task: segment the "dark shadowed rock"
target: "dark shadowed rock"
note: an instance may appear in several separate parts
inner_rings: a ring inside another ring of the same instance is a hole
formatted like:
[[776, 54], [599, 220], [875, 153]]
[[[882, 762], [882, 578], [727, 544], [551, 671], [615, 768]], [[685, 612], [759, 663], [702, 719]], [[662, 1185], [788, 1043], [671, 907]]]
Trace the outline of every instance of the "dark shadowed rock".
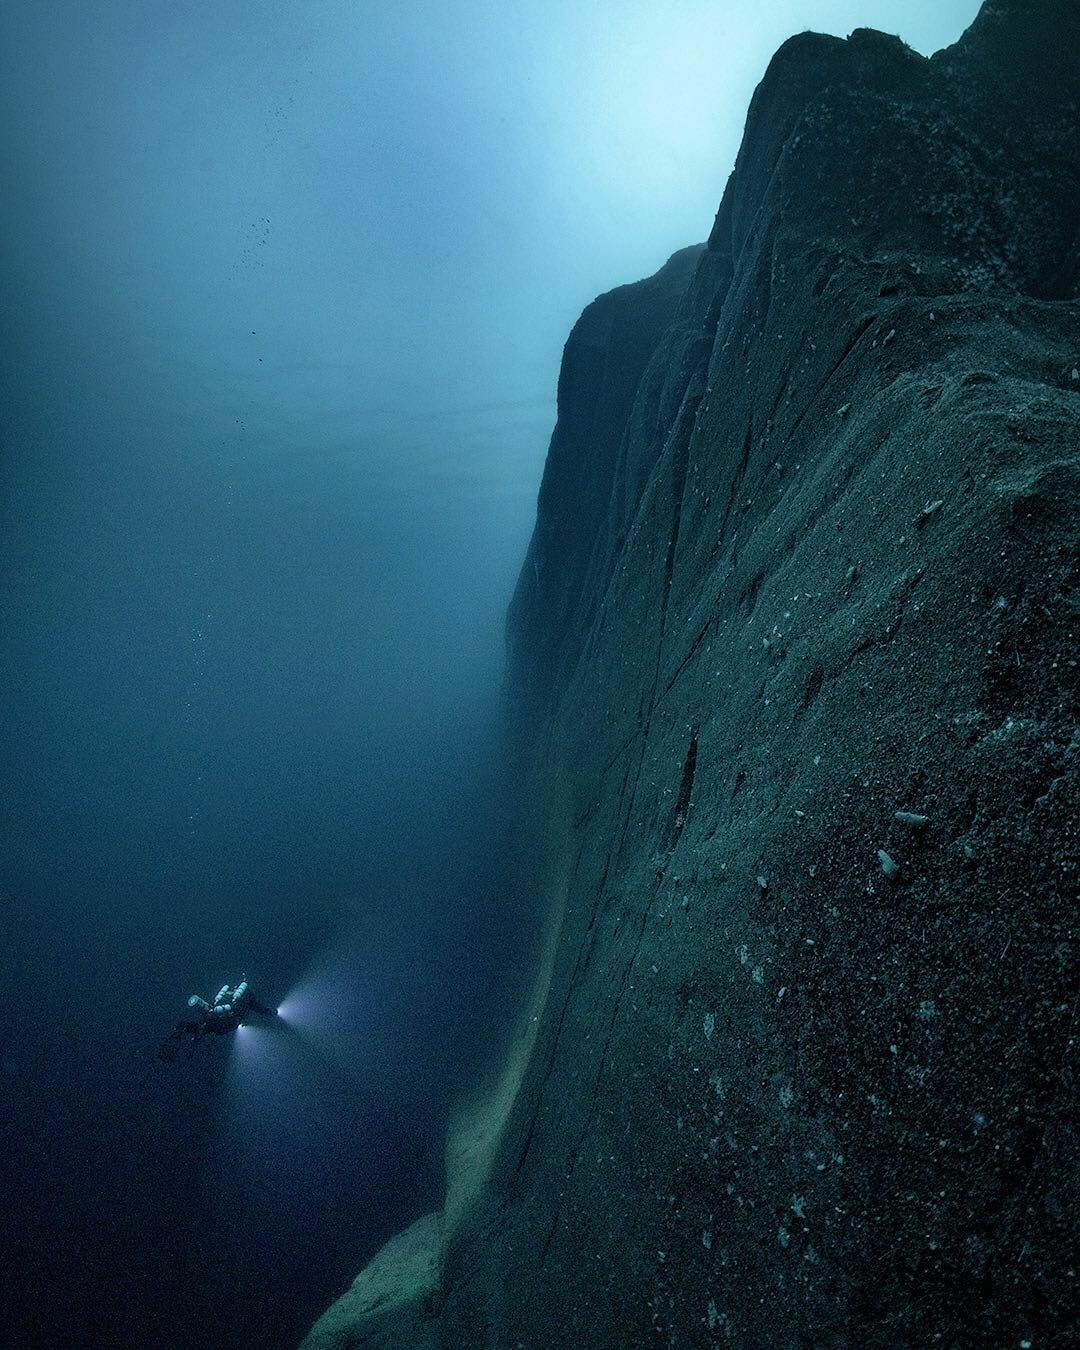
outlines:
[[[568, 342], [535, 539], [513, 604], [510, 683], [527, 823], [520, 892], [549, 902], [551, 945], [513, 1092], [503, 1093], [489, 1155], [445, 1222], [423, 1333], [448, 1350], [568, 1347], [1066, 1347], [1076, 1331], [1077, 1142], [1075, 900], [1077, 888], [1077, 536], [1080, 445], [1080, 8], [1070, 0], [992, 0], [960, 43], [928, 61], [880, 33], [795, 37], [778, 52], [752, 101], [742, 148], [705, 251], [678, 255], [657, 277], [596, 301]], [[382, 1322], [377, 1345], [411, 1346], [411, 1324]], [[367, 1345], [362, 1318], [349, 1339], [311, 1344]]]
[[[588, 614], [578, 613], [591, 560], [609, 525], [613, 500], [630, 490], [639, 493], [653, 466], [652, 461], [628, 469], [622, 444], [644, 371], [670, 327], [702, 248], [698, 246], [680, 250], [652, 278], [616, 289], [591, 302], [575, 325], [566, 344], [558, 389], [558, 418], [549, 449], [538, 500], [536, 526], [510, 610], [508, 625], [515, 694], [524, 701], [516, 711], [519, 718], [531, 718], [550, 685], [561, 652], [575, 649], [587, 630]], [[634, 477], [633, 489], [626, 488], [626, 475]]]
[[434, 1296], [439, 1276], [440, 1216], [428, 1214], [390, 1241], [357, 1277], [348, 1291], [323, 1315], [304, 1344], [317, 1346], [325, 1350], [345, 1350], [361, 1344], [373, 1350], [389, 1350], [406, 1344], [412, 1350], [436, 1350], [440, 1343], [432, 1317]]

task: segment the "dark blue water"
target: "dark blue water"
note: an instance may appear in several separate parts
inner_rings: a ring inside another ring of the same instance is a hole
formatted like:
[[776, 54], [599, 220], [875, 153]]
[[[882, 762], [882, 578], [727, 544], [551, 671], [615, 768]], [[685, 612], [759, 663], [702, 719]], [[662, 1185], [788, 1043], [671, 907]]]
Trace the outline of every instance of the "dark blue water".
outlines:
[[[2, 505], [3, 761], [2, 765], [0, 1139], [3, 1344], [14, 1346], [274, 1347], [291, 1345], [388, 1236], [440, 1202], [445, 1117], [489, 1050], [489, 1021], [517, 977], [519, 918], [499, 887], [505, 802], [496, 731], [501, 621], [524, 522], [493, 530], [463, 449], [455, 462], [415, 433], [390, 434], [378, 459], [275, 427], [272, 404], [261, 408], [259, 434], [189, 397], [178, 377], [54, 327], [9, 319]], [[289, 1025], [207, 1045], [170, 1067], [156, 1061], [157, 1045], [194, 991], [207, 995], [244, 973], [264, 1000], [291, 1008]]]

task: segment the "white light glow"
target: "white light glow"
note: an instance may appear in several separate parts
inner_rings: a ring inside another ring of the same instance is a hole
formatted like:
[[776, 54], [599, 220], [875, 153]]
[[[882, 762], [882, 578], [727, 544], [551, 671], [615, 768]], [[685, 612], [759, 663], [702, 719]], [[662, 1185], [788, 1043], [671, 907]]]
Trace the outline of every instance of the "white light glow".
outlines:
[[324, 954], [314, 962], [282, 1000], [277, 1009], [278, 1016], [290, 1032], [298, 1032], [314, 1041], [333, 1042], [356, 1033], [365, 1021], [365, 1006], [364, 981], [358, 964], [346, 951], [332, 954]]

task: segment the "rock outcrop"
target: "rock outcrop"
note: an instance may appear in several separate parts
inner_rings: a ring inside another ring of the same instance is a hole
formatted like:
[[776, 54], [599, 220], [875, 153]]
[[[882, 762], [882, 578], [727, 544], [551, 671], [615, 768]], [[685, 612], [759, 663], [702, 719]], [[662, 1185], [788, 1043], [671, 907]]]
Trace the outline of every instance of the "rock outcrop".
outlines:
[[536, 533], [510, 613], [510, 695], [523, 789], [522, 896], [547, 906], [550, 942], [517, 1069], [500, 1094], [484, 1163], [436, 1233], [422, 1298], [400, 1323], [349, 1318], [308, 1345], [541, 1350], [548, 1347], [1065, 1347], [1076, 1333], [1077, 1097], [1077, 545], [1080, 445], [1080, 8], [1071, 0], [991, 0], [958, 44], [927, 60], [880, 33], [795, 37], [778, 52], [752, 101], [743, 145], [707, 245], [589, 307], [568, 342]]

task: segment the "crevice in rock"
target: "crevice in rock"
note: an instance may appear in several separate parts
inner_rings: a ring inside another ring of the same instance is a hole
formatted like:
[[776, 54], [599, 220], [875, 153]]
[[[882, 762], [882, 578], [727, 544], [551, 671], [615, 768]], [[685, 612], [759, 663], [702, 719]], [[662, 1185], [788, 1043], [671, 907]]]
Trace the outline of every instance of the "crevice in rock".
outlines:
[[878, 318], [877, 313], [871, 313], [860, 321], [853, 336], [810, 396], [806, 400], [802, 408], [789, 429], [787, 435], [788, 440], [793, 438], [797, 430], [840, 369], [850, 357], [864, 336]]
[[686, 654], [666, 684], [661, 697], [669, 693], [677, 681], [679, 677], [695, 657], [704, 640], [712, 628], [715, 621], [711, 616], [694, 638]]
[[692, 734], [684, 763], [679, 790], [669, 829], [669, 851], [674, 849], [685, 827], [688, 813], [690, 808], [696, 771], [698, 750], [698, 733], [696, 728]]
[[724, 545], [727, 528], [740, 487], [748, 469], [753, 439], [753, 423], [751, 418], [748, 422], [742, 445], [740, 459], [734, 471], [727, 499], [716, 534], [715, 543], [715, 551], [720, 551]]

